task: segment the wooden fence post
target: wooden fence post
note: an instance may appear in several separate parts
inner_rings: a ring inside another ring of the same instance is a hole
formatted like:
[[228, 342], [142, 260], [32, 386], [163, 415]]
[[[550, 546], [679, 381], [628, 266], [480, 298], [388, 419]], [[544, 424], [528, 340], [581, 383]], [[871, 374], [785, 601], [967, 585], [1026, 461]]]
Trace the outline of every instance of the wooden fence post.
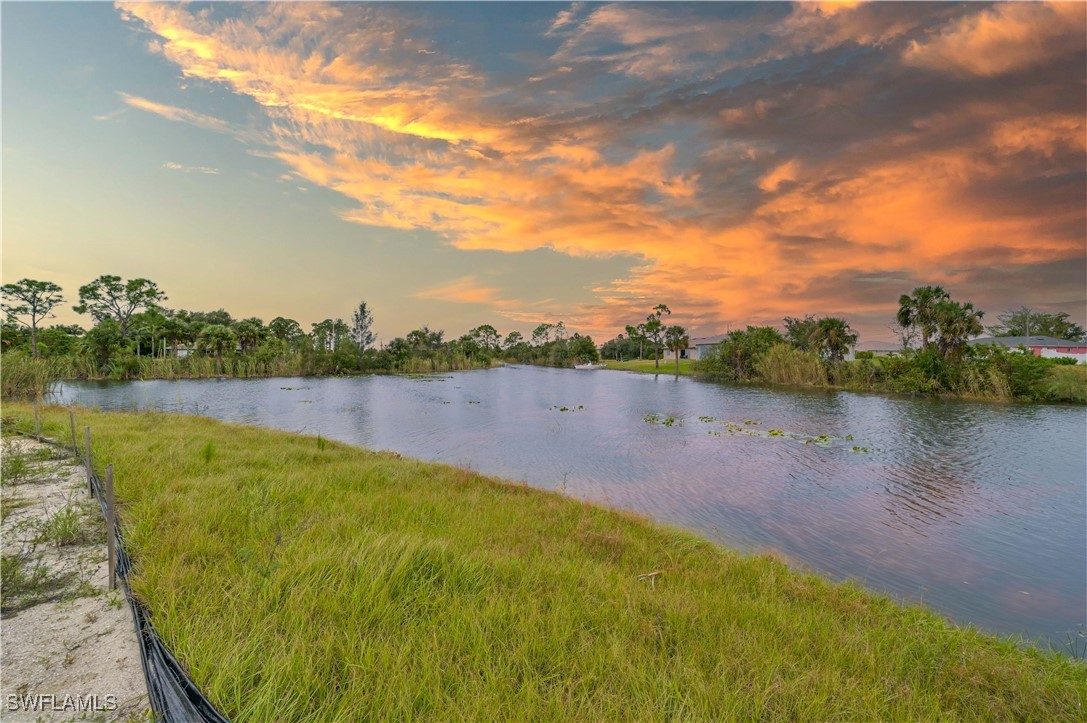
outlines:
[[90, 427], [86, 426], [84, 430], [85, 456], [85, 460], [87, 480], [91, 496], [94, 496], [93, 475], [93, 471], [91, 456], [91, 444]]
[[74, 413], [74, 409], [70, 408], [69, 411], [70, 416], [70, 420], [71, 434], [73, 442], [73, 452], [78, 455], [78, 443], [75, 424]]
[[117, 588], [116, 577], [116, 513], [114, 501], [113, 464], [107, 465], [105, 483], [106, 517], [107, 534], [108, 568], [109, 586], [111, 590]]

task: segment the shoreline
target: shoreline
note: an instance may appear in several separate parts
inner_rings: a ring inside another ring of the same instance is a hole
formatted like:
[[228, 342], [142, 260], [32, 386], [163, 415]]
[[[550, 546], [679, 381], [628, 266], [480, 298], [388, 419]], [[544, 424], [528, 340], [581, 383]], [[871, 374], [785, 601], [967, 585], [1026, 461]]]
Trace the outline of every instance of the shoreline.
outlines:
[[[300, 646], [327, 679], [363, 685], [368, 708], [328, 709], [327, 714], [415, 714], [407, 690], [446, 690], [428, 704], [429, 713], [489, 717], [514, 710], [614, 719], [655, 717], [673, 689], [686, 691], [677, 708], [692, 717], [731, 717], [743, 710], [788, 711], [810, 718], [1075, 716], [1087, 701], [1087, 667], [1066, 657], [950, 623], [935, 612], [787, 567], [767, 555], [742, 556], [696, 536], [625, 513], [461, 469], [367, 451], [324, 440], [175, 414], [79, 411], [76, 416], [95, 430], [96, 460], [117, 462], [121, 509], [140, 570], [133, 588], [150, 605], [165, 641], [199, 654], [185, 663], [204, 692], [230, 717], [259, 719], [272, 712], [262, 691], [303, 689], [288, 652]], [[66, 430], [67, 410], [47, 408], [43, 415], [47, 434]], [[261, 682], [239, 699], [231, 690], [259, 669]], [[16, 411], [26, 424], [29, 407], [11, 404], [5, 414]], [[780, 681], [769, 690], [754, 683], [768, 675]], [[521, 672], [519, 685], [504, 683], [513, 669]], [[262, 632], [274, 620], [275, 644]], [[215, 569], [218, 584], [200, 582]]]

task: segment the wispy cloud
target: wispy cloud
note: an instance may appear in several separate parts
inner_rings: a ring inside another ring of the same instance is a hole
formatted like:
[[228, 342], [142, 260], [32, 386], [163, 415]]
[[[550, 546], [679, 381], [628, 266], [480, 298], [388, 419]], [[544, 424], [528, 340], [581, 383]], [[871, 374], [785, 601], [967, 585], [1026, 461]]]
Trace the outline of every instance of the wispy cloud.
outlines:
[[174, 162], [165, 162], [162, 168], [179, 171], [186, 173], [194, 173], [216, 175], [220, 174], [220, 169], [214, 167], [202, 166], [187, 166]]
[[[780, 319], [805, 312], [846, 313], [857, 323], [883, 325], [898, 295], [915, 284], [980, 278], [970, 270], [997, 266], [1048, 269], [1062, 260], [1082, 260], [1084, 213], [1083, 34], [1069, 32], [1085, 6], [865, 4], [729, 6], [574, 5], [555, 16], [541, 39], [553, 48], [522, 77], [489, 76], [440, 45], [423, 43], [401, 5], [247, 5], [228, 13], [167, 4], [123, 5], [123, 14], [158, 36], [156, 49], [193, 81], [218, 84], [255, 101], [268, 116], [263, 150], [286, 164], [292, 177], [335, 190], [358, 204], [340, 215], [347, 221], [392, 228], [434, 230], [460, 249], [516, 252], [547, 247], [575, 257], [625, 255], [643, 259], [628, 276], [596, 287], [596, 302], [573, 308], [546, 308], [591, 328], [614, 330], [660, 300], [687, 311], [703, 328]], [[499, 288], [466, 277], [416, 295], [421, 298], [487, 305], [511, 318], [544, 311], [504, 297]], [[224, 121], [123, 94], [126, 105], [221, 132]], [[995, 302], [995, 286], [984, 286], [977, 303]], [[1041, 50], [1026, 40], [1032, 36], [1052, 40]]]
[[458, 279], [448, 284], [418, 292], [413, 295], [418, 298], [431, 299], [456, 303], [487, 304], [493, 304], [500, 300], [500, 290], [495, 287], [481, 286], [475, 277], [467, 276]]
[[94, 116], [94, 120], [99, 121], [109, 121], [121, 116], [129, 109], [125, 107], [121, 107], [107, 113], [96, 115]]
[[178, 107], [165, 104], [122, 92], [117, 92], [123, 102], [133, 108], [146, 112], [154, 114], [172, 121], [182, 122], [220, 133], [229, 133], [233, 131], [227, 122], [217, 118]]

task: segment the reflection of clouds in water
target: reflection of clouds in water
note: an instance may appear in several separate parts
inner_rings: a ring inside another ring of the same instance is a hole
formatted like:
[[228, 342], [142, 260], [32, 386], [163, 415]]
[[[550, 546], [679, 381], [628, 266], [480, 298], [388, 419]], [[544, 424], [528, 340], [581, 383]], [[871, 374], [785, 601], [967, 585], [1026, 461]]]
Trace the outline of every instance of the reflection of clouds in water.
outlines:
[[[818, 391], [786, 391], [701, 383], [693, 380], [609, 372], [587, 374], [564, 370], [523, 367], [446, 375], [444, 383], [401, 377], [201, 381], [115, 384], [64, 384], [63, 399], [115, 408], [148, 407], [198, 409], [204, 415], [308, 433], [418, 458], [445, 461], [625, 509], [698, 530], [741, 549], [772, 548], [813, 569], [934, 606], [956, 619], [997, 630], [1043, 634], [1074, 626], [1085, 618], [1074, 602], [1086, 585], [1083, 546], [1087, 500], [1082, 443], [1087, 422], [1082, 410], [1036, 405], [988, 405]], [[711, 436], [701, 416], [737, 422], [757, 420], [761, 431], [773, 428], [809, 435], [854, 435], [856, 440], [824, 447], [785, 437]], [[1001, 590], [1014, 587], [1032, 592], [1031, 601], [1001, 600]], [[647, 414], [673, 416], [684, 424], [667, 427], [642, 421]], [[586, 408], [573, 414], [553, 411], [554, 405]], [[871, 453], [852, 453], [854, 443], [873, 449]], [[283, 391], [282, 387], [310, 387], [305, 392]], [[1053, 594], [1033, 596], [1044, 587]]]

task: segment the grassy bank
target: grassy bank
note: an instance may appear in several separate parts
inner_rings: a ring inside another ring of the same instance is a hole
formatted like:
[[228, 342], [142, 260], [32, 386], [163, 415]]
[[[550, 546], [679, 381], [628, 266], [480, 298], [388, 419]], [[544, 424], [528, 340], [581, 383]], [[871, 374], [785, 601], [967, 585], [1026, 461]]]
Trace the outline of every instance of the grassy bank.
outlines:
[[[653, 359], [643, 360], [633, 360], [621, 362], [610, 360], [605, 360], [608, 369], [652, 373], [675, 375], [676, 371], [675, 359], [670, 358], [660, 359], [660, 367], [656, 367]], [[692, 361], [687, 359], [680, 359], [679, 375], [688, 375], [692, 373]]]
[[[97, 464], [115, 463], [118, 496], [137, 567], [134, 589], [149, 603], [162, 636], [210, 698], [233, 720], [498, 719], [647, 720], [666, 719], [1082, 719], [1087, 701], [1087, 668], [1077, 662], [949, 625], [932, 613], [789, 569], [771, 557], [734, 555], [692, 535], [662, 528], [639, 518], [446, 466], [423, 463], [312, 438], [176, 415], [77, 411], [77, 424], [92, 426]], [[51, 409], [45, 413], [45, 431], [63, 439], [67, 432], [67, 410]], [[30, 408], [7, 403], [3, 412], [29, 424]]]

